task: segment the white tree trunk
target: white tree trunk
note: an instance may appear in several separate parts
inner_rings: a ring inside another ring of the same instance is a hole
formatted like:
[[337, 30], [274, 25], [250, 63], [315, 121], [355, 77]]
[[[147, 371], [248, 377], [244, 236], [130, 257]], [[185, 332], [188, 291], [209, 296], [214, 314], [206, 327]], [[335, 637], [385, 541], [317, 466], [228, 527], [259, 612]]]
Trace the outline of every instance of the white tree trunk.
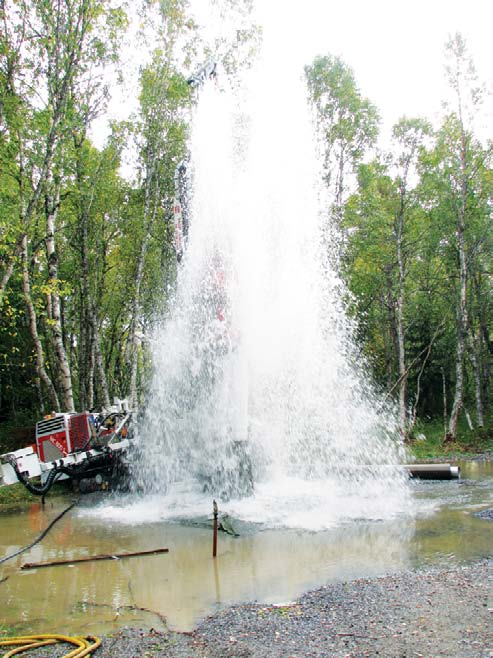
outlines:
[[155, 169], [155, 162], [152, 161], [153, 157], [151, 153], [148, 157], [151, 161], [148, 165], [148, 173], [146, 178], [144, 208], [144, 232], [140, 248], [136, 271], [134, 295], [131, 311], [131, 320], [129, 336], [130, 352], [130, 369], [129, 404], [131, 409], [137, 409], [138, 405], [137, 376], [138, 372], [138, 357], [140, 340], [137, 329], [139, 321], [141, 303], [141, 288], [148, 245], [149, 237], [152, 229], [157, 208], [156, 208], [158, 193], [152, 187]]
[[467, 300], [467, 266], [465, 248], [465, 198], [463, 198], [462, 206], [459, 212], [457, 227], [457, 243], [459, 255], [459, 293], [457, 309], [457, 337], [456, 360], [455, 368], [456, 374], [456, 378], [454, 398], [448, 428], [448, 434], [450, 438], [455, 438], [457, 433], [458, 417], [463, 406], [464, 390], [464, 361], [467, 335], [468, 331]]
[[51, 289], [49, 296], [51, 314], [49, 326], [51, 330], [54, 348], [56, 356], [59, 375], [59, 386], [62, 397], [61, 401], [64, 411], [75, 412], [74, 404], [71, 372], [63, 341], [60, 305], [58, 267], [58, 257], [56, 252], [55, 239], [56, 222], [58, 213], [59, 199], [59, 185], [55, 183], [55, 194], [50, 193], [53, 185], [53, 177], [50, 171], [48, 178], [48, 188], [50, 192], [46, 195], [45, 204], [46, 210], [47, 232], [46, 242], [48, 265], [48, 283]]
[[478, 427], [483, 428], [484, 426], [483, 406], [481, 384], [481, 373], [475, 349], [474, 340], [472, 336], [469, 336], [469, 356], [473, 372], [475, 396], [476, 414], [476, 419]]
[[35, 350], [36, 358], [36, 371], [38, 376], [46, 387], [53, 410], [59, 412], [60, 406], [57, 394], [52, 382], [45, 368], [43, 347], [38, 333], [36, 311], [32, 300], [31, 293], [28, 264], [28, 258], [27, 235], [25, 234], [22, 239], [21, 247], [22, 275], [22, 286], [27, 313], [30, 331]]
[[403, 249], [404, 213], [404, 199], [405, 191], [403, 187], [401, 190], [401, 207], [397, 218], [396, 231], [396, 239], [398, 270], [398, 284], [397, 305], [396, 320], [399, 375], [400, 380], [399, 391], [399, 410], [400, 432], [402, 437], [405, 438], [407, 434], [407, 384], [408, 376], [406, 367], [405, 344], [404, 317], [404, 295], [405, 269]]

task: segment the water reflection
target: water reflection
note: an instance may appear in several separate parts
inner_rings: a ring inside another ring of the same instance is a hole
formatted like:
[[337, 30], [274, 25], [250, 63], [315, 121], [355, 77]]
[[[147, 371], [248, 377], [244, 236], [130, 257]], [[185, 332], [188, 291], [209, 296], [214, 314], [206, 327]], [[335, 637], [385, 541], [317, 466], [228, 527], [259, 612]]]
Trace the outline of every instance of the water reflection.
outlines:
[[[440, 565], [467, 561], [491, 554], [491, 525], [472, 513], [493, 504], [491, 465], [463, 464], [463, 482], [419, 483], [413, 484], [414, 514], [393, 520], [377, 522], [355, 522], [320, 532], [289, 530], [265, 530], [236, 538], [221, 533], [217, 561], [211, 560], [212, 538], [210, 529], [163, 522], [134, 525], [114, 522], [79, 511], [63, 518], [46, 538], [26, 553], [3, 565], [0, 578], [9, 578], [0, 587], [3, 604], [0, 616], [0, 623], [19, 625], [19, 630], [39, 632], [63, 628], [72, 632], [106, 632], [126, 624], [162, 627], [164, 616], [171, 628], [190, 629], [202, 617], [222, 606], [241, 601], [284, 602], [294, 599], [307, 589], [332, 581], [372, 576], [426, 564]], [[48, 504], [44, 509], [36, 503], [27, 512], [0, 516], [0, 555], [5, 555], [30, 542], [62, 508], [60, 504]], [[24, 571], [18, 568], [22, 563], [110, 553], [138, 551], [169, 547], [169, 554]]]

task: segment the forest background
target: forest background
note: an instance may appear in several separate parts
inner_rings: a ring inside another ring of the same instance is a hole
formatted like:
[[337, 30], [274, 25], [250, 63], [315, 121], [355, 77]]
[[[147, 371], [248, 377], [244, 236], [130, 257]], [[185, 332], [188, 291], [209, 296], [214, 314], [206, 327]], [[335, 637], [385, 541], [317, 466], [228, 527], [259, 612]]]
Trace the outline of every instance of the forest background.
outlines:
[[[135, 408], [143, 400], [152, 367], [147, 339], [155, 322], [165, 312], [177, 277], [173, 243], [174, 172], [186, 153], [191, 113], [196, 97], [186, 78], [210, 56], [231, 76], [251, 61], [261, 41], [261, 30], [252, 21], [250, 0], [214, 0], [237, 26], [233, 42], [224, 37], [206, 46], [185, 0], [145, 1], [138, 10], [139, 29], [152, 55], [139, 74], [139, 107], [131, 121], [113, 121], [104, 145], [97, 147], [91, 139], [93, 126], [104, 115], [121, 67], [120, 43], [132, 23], [123, 5], [107, 0], [0, 0], [0, 422], [2, 447], [11, 449], [27, 439], [25, 428], [46, 413], [108, 407], [113, 397], [127, 397]], [[471, 127], [487, 91], [477, 78], [464, 38], [456, 33], [444, 47], [445, 74], [452, 94], [438, 127], [423, 118], [402, 118], [394, 127], [388, 149], [377, 148], [380, 122], [379, 109], [360, 92], [353, 70], [340, 58], [326, 53], [305, 65], [308, 98], [314, 110], [330, 203], [326, 215], [341, 234], [340, 271], [346, 286], [346, 310], [355, 320], [357, 343], [381, 394], [396, 404], [401, 435], [411, 442], [425, 431], [456, 447], [480, 448], [492, 432], [493, 233], [491, 229], [493, 196], [493, 143], [478, 138]], [[122, 175], [121, 161], [132, 151], [136, 173], [131, 179]]]

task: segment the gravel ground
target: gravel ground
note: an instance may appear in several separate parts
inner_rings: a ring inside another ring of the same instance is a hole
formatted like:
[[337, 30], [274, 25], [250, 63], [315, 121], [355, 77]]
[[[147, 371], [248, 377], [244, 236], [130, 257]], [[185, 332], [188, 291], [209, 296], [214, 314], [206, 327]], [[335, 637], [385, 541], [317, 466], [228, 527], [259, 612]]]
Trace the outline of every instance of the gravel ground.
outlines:
[[328, 585], [307, 594], [293, 604], [280, 607], [255, 604], [237, 605], [208, 618], [192, 633], [161, 633], [150, 630], [127, 629], [103, 638], [103, 644], [96, 654], [96, 658], [156, 658], [162, 656], [173, 658], [290, 658], [311, 657], [326, 658], [375, 656], [393, 658], [404, 657], [493, 658], [493, 560], [489, 559], [469, 566], [450, 569], [413, 572]]
[[459, 456], [455, 459], [459, 460], [462, 459], [465, 461], [493, 461], [493, 451], [485, 451], [485, 452], [470, 456], [463, 458]]

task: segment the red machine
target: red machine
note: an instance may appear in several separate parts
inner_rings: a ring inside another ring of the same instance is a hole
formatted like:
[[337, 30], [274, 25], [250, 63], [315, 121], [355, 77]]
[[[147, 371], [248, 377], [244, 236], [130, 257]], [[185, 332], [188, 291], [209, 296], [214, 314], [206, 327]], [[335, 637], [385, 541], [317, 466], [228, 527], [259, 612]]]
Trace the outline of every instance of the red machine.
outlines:
[[70, 453], [86, 448], [96, 436], [94, 417], [88, 411], [78, 414], [57, 414], [37, 422], [36, 427], [36, 444], [40, 461], [49, 462], [66, 457]]
[[[79, 481], [81, 492], [83, 483], [102, 474], [108, 480], [124, 473], [126, 451], [130, 444], [129, 424], [133, 413], [125, 410], [125, 401], [117, 401], [110, 411], [96, 414], [85, 411], [81, 413], [59, 413], [46, 417], [36, 424], [36, 445], [0, 455], [0, 484], [13, 484], [19, 480], [31, 493], [44, 496], [58, 478], [69, 478]], [[40, 477], [41, 485], [31, 483], [29, 479]]]

